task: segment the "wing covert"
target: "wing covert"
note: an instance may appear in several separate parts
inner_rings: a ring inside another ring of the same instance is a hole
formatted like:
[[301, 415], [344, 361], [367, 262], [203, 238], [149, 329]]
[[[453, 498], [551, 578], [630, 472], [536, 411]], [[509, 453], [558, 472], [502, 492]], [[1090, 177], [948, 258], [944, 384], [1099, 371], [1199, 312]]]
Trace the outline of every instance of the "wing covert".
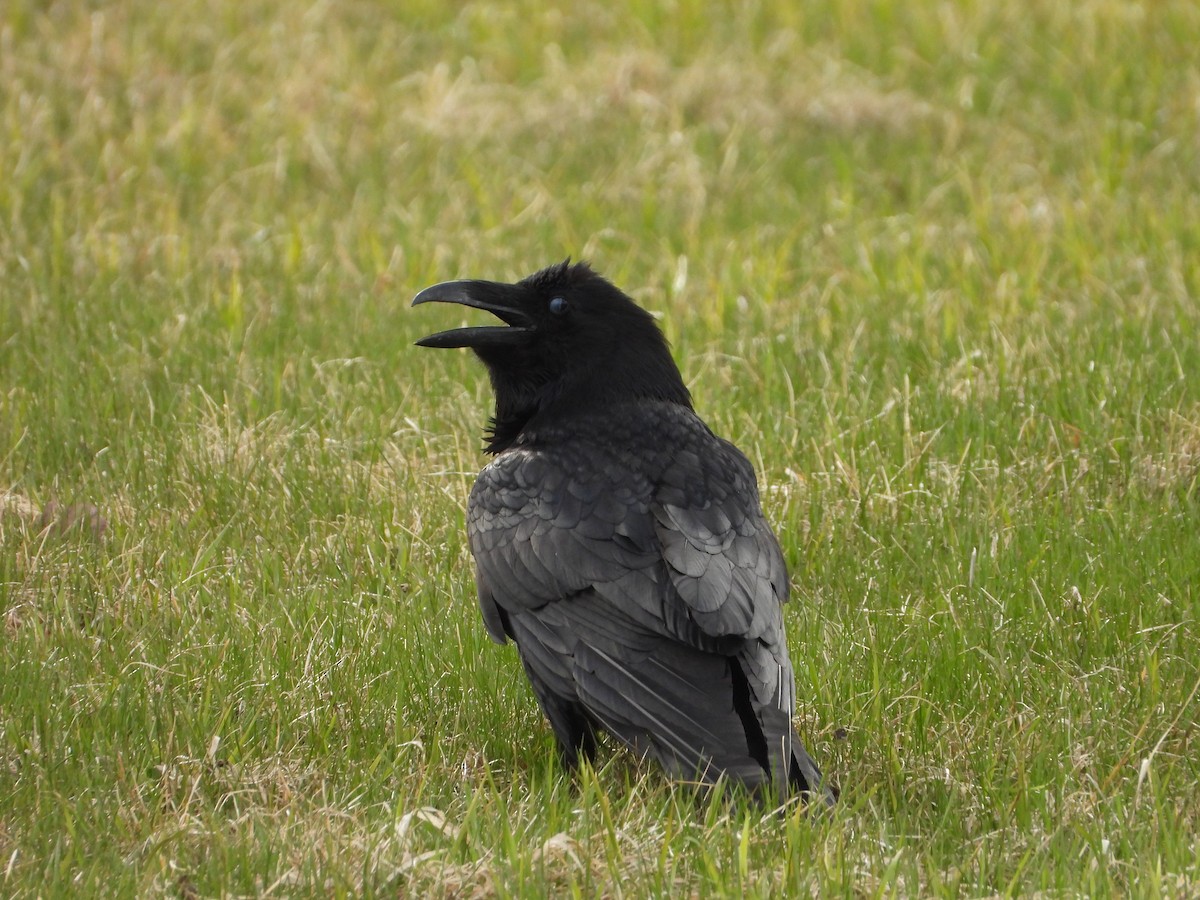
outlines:
[[781, 633], [781, 603], [787, 598], [787, 576], [779, 546], [761, 513], [753, 470], [738, 450], [704, 430], [702, 436], [689, 431], [684, 438], [706, 438], [709, 452], [695, 452], [684, 439], [650, 459], [615, 456], [601, 440], [582, 441], [543, 450], [519, 447], [500, 455], [482, 471], [471, 494], [468, 515], [469, 542], [476, 561], [480, 603], [491, 636], [502, 643], [509, 631], [503, 624], [503, 613], [535, 609], [592, 588], [647, 629], [704, 649], [729, 648], [745, 638], [778, 639]]

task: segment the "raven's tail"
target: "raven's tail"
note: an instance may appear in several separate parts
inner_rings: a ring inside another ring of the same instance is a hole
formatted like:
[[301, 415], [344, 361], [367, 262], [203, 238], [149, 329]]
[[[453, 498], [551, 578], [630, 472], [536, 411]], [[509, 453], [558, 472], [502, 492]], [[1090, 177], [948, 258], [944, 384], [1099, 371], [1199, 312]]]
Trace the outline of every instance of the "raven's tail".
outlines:
[[791, 790], [805, 795], [810, 803], [820, 802], [831, 808], [836, 802], [838, 795], [822, 774], [814, 761], [808, 753], [797, 734], [793, 731], [791, 754], [788, 776], [789, 786]]

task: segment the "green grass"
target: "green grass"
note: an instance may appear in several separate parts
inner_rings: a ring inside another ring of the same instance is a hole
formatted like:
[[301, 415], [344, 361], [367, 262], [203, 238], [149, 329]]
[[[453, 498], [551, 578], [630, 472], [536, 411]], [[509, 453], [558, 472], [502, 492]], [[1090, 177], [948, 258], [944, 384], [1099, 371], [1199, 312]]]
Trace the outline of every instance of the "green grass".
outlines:
[[[1200, 8], [1189, 0], [1060, 2], [580, 3], [560, 11], [540, 4], [8, 3], [0, 24], [0, 894], [17, 897], [81, 895], [911, 895], [1194, 896], [1200, 885], [1200, 148]], [[454, 314], [406, 308], [416, 289], [452, 276], [517, 277], [569, 254], [586, 257], [662, 318], [702, 416], [751, 455], [794, 578], [788, 621], [804, 737], [844, 797], [832, 816], [782, 815], [696, 797], [614, 751], [576, 786], [564, 782], [513, 650], [490, 645], [476, 613], [462, 513], [491, 399], [483, 371], [469, 356], [411, 347]], [[97, 506], [108, 528], [41, 529], [49, 503]]]

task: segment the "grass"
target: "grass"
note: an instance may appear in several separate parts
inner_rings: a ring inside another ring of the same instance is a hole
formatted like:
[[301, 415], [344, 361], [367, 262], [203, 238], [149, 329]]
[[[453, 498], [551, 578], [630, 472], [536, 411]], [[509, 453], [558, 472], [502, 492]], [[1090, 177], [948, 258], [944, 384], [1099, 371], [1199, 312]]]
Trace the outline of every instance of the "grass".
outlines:
[[[1200, 594], [1200, 145], [1196, 142], [1200, 8], [1191, 2], [753, 3], [407, 4], [9, 3], [0, 26], [0, 894], [17, 897], [68, 895], [915, 895], [1192, 896], [1200, 891]], [[488, 643], [474, 606], [462, 514], [491, 397], [482, 370], [466, 355], [416, 351], [414, 339], [453, 322], [405, 306], [417, 288], [452, 276], [517, 277], [569, 254], [588, 258], [662, 317], [702, 415], [752, 456], [793, 575], [795, 601], [787, 611], [803, 735], [844, 796], [833, 816], [769, 815], [736, 803], [698, 799], [616, 752], [576, 787], [564, 782], [513, 651]]]

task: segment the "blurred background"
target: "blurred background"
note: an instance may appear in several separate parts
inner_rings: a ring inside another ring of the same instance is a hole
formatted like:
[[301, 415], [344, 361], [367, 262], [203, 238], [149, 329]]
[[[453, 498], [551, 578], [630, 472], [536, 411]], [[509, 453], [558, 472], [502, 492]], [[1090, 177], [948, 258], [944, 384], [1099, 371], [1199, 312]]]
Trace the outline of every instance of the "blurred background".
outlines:
[[[3, 2], [0, 20], [0, 893], [235, 893], [678, 893], [1194, 895], [1200, 530], [1200, 5], [1190, 0], [930, 0], [511, 2]], [[417, 289], [454, 277], [515, 279], [565, 257], [584, 258], [660, 317], [702, 417], [751, 456], [788, 559], [797, 600], [786, 609], [804, 740], [844, 793], [839, 819], [737, 822], [618, 769], [578, 794], [558, 779], [550, 739], [512, 653], [487, 644], [475, 607], [462, 516], [491, 402], [485, 371], [467, 354], [413, 349], [416, 337], [479, 317], [454, 308], [407, 308]]]

